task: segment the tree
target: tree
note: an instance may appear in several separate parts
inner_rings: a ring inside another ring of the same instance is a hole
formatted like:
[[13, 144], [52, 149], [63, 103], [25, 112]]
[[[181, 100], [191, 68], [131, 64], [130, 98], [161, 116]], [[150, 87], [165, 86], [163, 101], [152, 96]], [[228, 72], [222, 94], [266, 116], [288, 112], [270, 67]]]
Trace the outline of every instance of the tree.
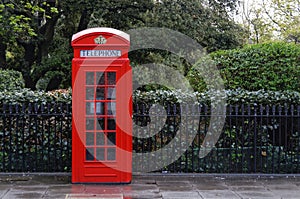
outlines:
[[246, 36], [250, 43], [260, 43], [262, 42], [271, 40], [272, 36], [272, 33], [273, 29], [270, 23], [262, 17], [264, 10], [261, 8], [256, 8], [252, 6], [254, 5], [249, 5], [244, 2], [242, 6], [242, 22], [243, 26], [247, 31], [247, 36]]
[[[151, 1], [144, 0], [136, 5], [130, 1], [110, 1], [106, 0], [102, 1], [76, 0], [57, 1], [49, 0], [36, 0], [32, 1], [26, 0], [12, 1], [14, 0], [6, 1], [2, 0], [0, 6], [1, 19], [0, 40], [0, 67], [13, 69], [21, 72], [25, 80], [25, 86], [32, 89], [36, 89], [37, 83], [45, 89], [49, 90], [62, 86], [70, 86], [70, 77], [72, 49], [70, 47], [70, 41], [73, 34], [91, 26], [90, 24], [95, 25], [95, 21], [101, 22], [103, 26], [115, 24], [115, 28], [119, 28], [130, 27], [123, 21], [131, 22], [134, 17], [138, 18], [141, 11], [147, 9], [146, 4]], [[119, 23], [115, 23], [120, 19], [117, 15], [123, 12], [124, 18]], [[131, 14], [127, 14], [130, 10]], [[67, 75], [67, 80], [64, 79]], [[10, 37], [5, 36], [10, 35]]]
[[[42, 89], [51, 90], [60, 87], [66, 87], [70, 86], [72, 49], [70, 45], [70, 41], [73, 34], [90, 27], [101, 26], [111, 27], [125, 31], [132, 28], [150, 26], [165, 27], [177, 30], [193, 38], [210, 51], [221, 49], [233, 48], [240, 45], [239, 28], [233, 21], [230, 16], [230, 12], [234, 11], [237, 0], [214, 0], [200, 1], [194, 0], [190, 1], [184, 0], [163, 0], [159, 1], [153, 0], [145, 0], [137, 1], [125, 0], [121, 1], [115, 0], [100, 0], [96, 1], [84, 0], [67, 0], [63, 1], [45, 0], [2, 0], [0, 6], [1, 18], [0, 41], [0, 63], [1, 68], [7, 68], [16, 70], [21, 72], [25, 80], [25, 86], [32, 89]], [[140, 56], [131, 56], [137, 60], [141, 60]], [[149, 54], [146, 54], [142, 61], [149, 58]]]
[[39, 69], [47, 68], [51, 67], [52, 70], [45, 73], [44, 77], [38, 82], [38, 87], [43, 89], [50, 90], [60, 87], [66, 87], [70, 86], [71, 80], [71, 61], [73, 54], [70, 44], [72, 36], [75, 33], [90, 27], [110, 27], [123, 30], [129, 29], [138, 26], [142, 26], [143, 20], [141, 17], [141, 13], [145, 12], [149, 9], [151, 9], [152, 4], [152, 0], [146, 0], [135, 2], [128, 0], [119, 1], [115, 0], [94, 1], [84, 0], [79, 1], [75, 0], [67, 0], [61, 3], [62, 8], [61, 13], [62, 17], [58, 21], [56, 27], [54, 41], [50, 49], [49, 55], [51, 59], [46, 59], [39, 65]]
[[146, 26], [165, 27], [184, 33], [197, 41], [210, 52], [220, 49], [229, 49], [237, 47], [241, 44], [241, 39], [240, 34], [242, 31], [241, 27], [236, 24], [230, 16], [230, 12], [234, 12], [237, 1], [233, 0], [229, 1], [225, 0], [221, 1], [216, 1], [212, 0], [208, 1], [189, 0], [161, 0], [156, 3], [151, 11], [145, 14]]
[[264, 10], [268, 17], [271, 21], [276, 29], [280, 34], [280, 38], [289, 41], [296, 43], [299, 43], [300, 39], [300, 0], [262, 0], [263, 4]]
[[244, 27], [248, 30], [248, 39], [256, 43], [259, 43], [267, 41], [279, 40], [297, 43], [299, 43], [300, 35], [300, 0], [263, 0], [261, 1], [251, 1], [251, 3], [243, 2], [242, 17], [242, 23]]
[[[0, 22], [2, 26], [0, 33], [2, 38], [1, 43], [1, 68], [8, 68], [6, 56], [7, 51], [18, 51], [16, 54], [11, 56], [12, 58], [9, 68], [17, 70], [21, 72], [25, 81], [25, 86], [29, 88], [35, 89], [35, 87], [37, 80], [32, 77], [32, 75], [35, 71], [33, 66], [41, 63], [43, 57], [47, 56], [49, 51], [49, 47], [53, 39], [54, 33], [54, 28], [59, 17], [60, 16], [58, 11], [60, 6], [58, 2], [50, 0], [46, 1], [41, 0], [29, 1], [14, 1], [2, 1], [0, 5], [2, 18]], [[8, 46], [8, 43], [17, 49], [15, 50]], [[6, 37], [7, 34], [11, 37]]]

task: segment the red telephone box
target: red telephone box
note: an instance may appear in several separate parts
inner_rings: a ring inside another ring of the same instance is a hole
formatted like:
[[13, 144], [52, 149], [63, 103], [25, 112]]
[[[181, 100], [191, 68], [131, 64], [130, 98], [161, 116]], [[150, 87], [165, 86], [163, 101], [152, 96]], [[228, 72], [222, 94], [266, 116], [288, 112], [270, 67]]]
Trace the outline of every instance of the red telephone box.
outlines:
[[128, 52], [130, 45], [129, 35], [121, 31], [110, 28], [91, 28], [80, 32], [72, 36], [72, 44], [74, 51], [74, 57], [72, 61], [72, 164], [72, 183], [128, 183], [131, 181], [132, 157], [132, 102], [131, 98], [132, 90], [132, 82], [131, 69], [128, 57]]

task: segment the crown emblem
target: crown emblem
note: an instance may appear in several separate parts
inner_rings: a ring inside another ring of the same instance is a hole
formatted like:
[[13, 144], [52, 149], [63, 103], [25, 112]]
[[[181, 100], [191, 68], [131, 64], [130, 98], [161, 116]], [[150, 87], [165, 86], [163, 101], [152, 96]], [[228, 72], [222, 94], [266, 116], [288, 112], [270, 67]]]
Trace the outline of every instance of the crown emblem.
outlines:
[[104, 44], [108, 41], [101, 35], [100, 36], [94, 39], [94, 42], [97, 44]]

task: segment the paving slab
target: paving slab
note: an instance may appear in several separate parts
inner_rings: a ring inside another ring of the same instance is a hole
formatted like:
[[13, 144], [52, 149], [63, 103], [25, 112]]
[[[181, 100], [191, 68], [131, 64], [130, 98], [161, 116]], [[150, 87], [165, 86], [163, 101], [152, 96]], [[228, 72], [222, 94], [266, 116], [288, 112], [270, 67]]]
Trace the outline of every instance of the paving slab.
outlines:
[[146, 184], [147, 185], [143, 184], [139, 185], [140, 184], [134, 184], [130, 186], [122, 187], [122, 193], [123, 193], [125, 198], [138, 198], [142, 197], [144, 199], [157, 198], [161, 198], [161, 196], [159, 188], [155, 185], [151, 184], [152, 185]]
[[271, 190], [292, 190], [300, 188], [296, 185], [292, 183], [283, 183], [281, 184], [266, 184], [266, 187]]
[[84, 193], [93, 194], [122, 194], [122, 186], [114, 185], [85, 185]]
[[230, 190], [203, 190], [205, 191], [201, 190], [203, 191], [198, 191], [199, 194], [205, 199], [239, 199], [242, 198], [237, 195], [237, 194]]
[[149, 184], [133, 184], [133, 185], [126, 187], [122, 187], [122, 190], [137, 191], [144, 191], [155, 192], [159, 192], [159, 189], [157, 185]]
[[48, 187], [49, 186], [36, 186], [38, 185], [33, 186], [29, 185], [25, 186], [21, 186], [17, 185], [11, 188], [4, 194], [2, 196], [3, 199], [7, 199], [24, 198], [42, 198], [45, 194]]
[[157, 192], [159, 193], [148, 192], [134, 191], [128, 191], [130, 192], [125, 192], [123, 193], [124, 199], [128, 198], [129, 199], [162, 199], [162, 197], [161, 193]]
[[291, 189], [289, 190], [271, 190], [274, 195], [279, 196], [282, 198], [297, 198], [299, 199], [300, 197], [300, 190]]
[[194, 189], [192, 185], [189, 181], [179, 181], [181, 180], [173, 181], [174, 180], [169, 181], [165, 181], [157, 180], [156, 183], [159, 188], [160, 191], [178, 192], [181, 191], [185, 192], [189, 191], [193, 191]]
[[19, 186], [21, 185], [16, 185], [10, 188], [10, 191], [14, 191], [27, 192], [38, 192], [45, 191], [50, 187], [46, 185], [35, 185], [33, 186], [29, 184], [28, 185], [24, 186], [26, 185]]
[[0, 193], [0, 198], [2, 198], [11, 190], [9, 189], [4, 189], [6, 190], [1, 190]]
[[153, 184], [151, 185], [156, 184], [157, 184], [156, 181], [156, 180], [151, 179], [153, 180], [149, 179], [133, 179], [131, 183], [132, 184]]
[[1, 198], [5, 199], [30, 198], [41, 198], [45, 195], [47, 188], [47, 186], [14, 186], [14, 187], [9, 189], [5, 194], [3, 194]]
[[169, 191], [180, 192], [178, 191], [186, 192], [195, 190], [193, 186], [189, 185], [190, 186], [186, 186], [178, 184], [179, 185], [165, 185], [159, 186], [159, 190], [162, 191]]
[[14, 191], [10, 191], [1, 198], [3, 199], [38, 199], [43, 197], [44, 196], [44, 192], [26, 192]]
[[6, 190], [14, 187], [14, 185], [13, 184], [9, 185], [10, 184], [3, 184], [5, 185], [1, 184], [0, 185], [0, 191], [6, 191]]
[[281, 197], [277, 195], [274, 194], [274, 193], [266, 191], [257, 191], [259, 190], [253, 191], [248, 191], [242, 190], [244, 191], [235, 191], [236, 194], [242, 198], [260, 199], [264, 198], [265, 199], [281, 199]]
[[65, 199], [66, 198], [66, 194], [53, 194], [51, 195], [45, 195], [44, 194], [43, 199]]
[[188, 186], [190, 185], [190, 181], [180, 181], [182, 180], [174, 181], [166, 181], [158, 180], [157, 179], [156, 184], [160, 186], [161, 185], [172, 185], [170, 186], [175, 185], [179, 185]]
[[263, 182], [260, 181], [255, 179], [249, 179], [251, 180], [247, 179], [239, 179], [235, 180], [233, 179], [229, 179], [231, 180], [226, 180], [225, 183], [227, 186], [263, 186]]
[[192, 192], [191, 191], [185, 192], [177, 192], [179, 191], [175, 192], [163, 191], [161, 192], [163, 199], [186, 199], [184, 198], [189, 199], [202, 199], [201, 195], [197, 192], [196, 191]]
[[193, 189], [202, 190], [227, 190], [229, 189], [228, 186], [227, 186], [223, 183], [217, 183], [208, 182], [204, 183], [200, 183], [191, 185], [195, 188]]
[[124, 199], [123, 196], [123, 194], [67, 194], [65, 198], [66, 199]]
[[294, 184], [300, 188], [300, 182], [297, 182]]
[[61, 193], [67, 193], [65, 194], [72, 193], [80, 193], [84, 192], [85, 186], [83, 185], [77, 185], [68, 184], [64, 185], [49, 185], [48, 190], [47, 188], [47, 193], [56, 193], [60, 194]]
[[266, 187], [261, 185], [262, 186], [251, 186], [253, 185], [248, 186], [242, 185], [244, 186], [231, 186], [227, 187], [231, 190], [236, 191], [267, 191], [267, 188]]

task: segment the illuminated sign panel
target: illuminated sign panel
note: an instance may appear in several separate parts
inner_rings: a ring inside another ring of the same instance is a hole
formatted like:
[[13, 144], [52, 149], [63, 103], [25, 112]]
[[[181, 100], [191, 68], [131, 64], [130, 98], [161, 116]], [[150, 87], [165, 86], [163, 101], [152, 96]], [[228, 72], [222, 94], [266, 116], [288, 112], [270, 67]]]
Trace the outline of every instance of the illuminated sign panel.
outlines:
[[120, 57], [122, 55], [121, 50], [80, 50], [80, 57]]

